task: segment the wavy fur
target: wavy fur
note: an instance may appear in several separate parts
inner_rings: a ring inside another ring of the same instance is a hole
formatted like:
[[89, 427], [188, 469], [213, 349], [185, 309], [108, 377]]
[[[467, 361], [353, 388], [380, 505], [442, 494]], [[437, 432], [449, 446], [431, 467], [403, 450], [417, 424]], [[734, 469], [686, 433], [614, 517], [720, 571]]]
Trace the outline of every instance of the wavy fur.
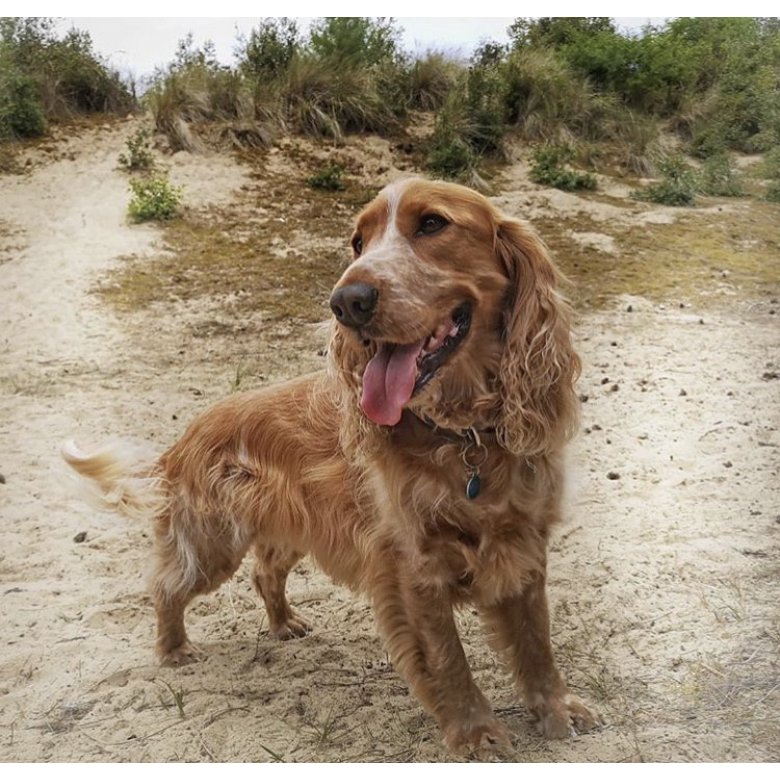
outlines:
[[[283, 639], [305, 635], [309, 625], [286, 601], [285, 582], [290, 569], [307, 553], [337, 582], [367, 593], [374, 605], [378, 626], [395, 667], [440, 726], [452, 749], [481, 750], [507, 743], [508, 734], [473, 681], [455, 627], [452, 608], [469, 603], [479, 609], [491, 642], [506, 660], [508, 672], [548, 736], [559, 737], [594, 726], [598, 718], [567, 689], [553, 662], [545, 593], [546, 549], [550, 528], [559, 518], [563, 481], [562, 446], [576, 423], [575, 379], [580, 365], [571, 345], [568, 308], [556, 289], [559, 277], [541, 242], [527, 227], [502, 215], [488, 200], [463, 186], [409, 179], [386, 188], [357, 218], [355, 247], [361, 248], [336, 288], [360, 282], [377, 288], [379, 304], [369, 325], [359, 333], [333, 322], [327, 370], [253, 392], [231, 396], [196, 419], [182, 437], [152, 464], [141, 467], [115, 450], [87, 455], [68, 447], [65, 459], [104, 493], [108, 505], [153, 522], [157, 556], [151, 583], [158, 623], [157, 651], [163, 663], [180, 664], [198, 657], [184, 628], [184, 609], [196, 594], [211, 591], [231, 576], [250, 547], [256, 555], [253, 582], [267, 609], [271, 633]], [[397, 426], [375, 425], [360, 410], [363, 371], [380, 341], [413, 343], [451, 325], [454, 308], [466, 304], [471, 308], [470, 331], [428, 384], [410, 399]], [[467, 459], [475, 455], [461, 431], [467, 427], [479, 431], [483, 490], [475, 500], [466, 497]], [[426, 234], [419, 226], [433, 213], [442, 228]]]

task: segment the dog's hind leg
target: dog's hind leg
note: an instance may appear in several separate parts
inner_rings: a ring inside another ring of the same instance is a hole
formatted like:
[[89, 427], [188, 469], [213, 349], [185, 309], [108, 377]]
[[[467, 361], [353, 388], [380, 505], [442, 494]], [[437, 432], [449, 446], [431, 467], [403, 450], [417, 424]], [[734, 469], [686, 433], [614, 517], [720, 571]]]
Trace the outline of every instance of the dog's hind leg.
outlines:
[[[182, 665], [201, 659], [204, 655], [189, 642], [184, 623], [184, 614], [187, 606], [195, 596], [213, 591], [234, 574], [243, 559], [247, 546], [233, 540], [226, 542], [224, 533], [216, 532], [213, 536], [202, 535], [202, 530], [210, 525], [181, 522], [177, 530], [172, 529], [169, 518], [164, 517], [159, 520], [155, 531], [157, 555], [151, 578], [151, 589], [157, 617], [157, 630], [156, 651], [161, 663], [170, 666]], [[201, 528], [201, 536], [191, 529]], [[220, 529], [215, 522], [211, 528]]]
[[257, 541], [254, 548], [257, 559], [253, 576], [253, 585], [265, 604], [271, 633], [274, 637], [284, 640], [305, 636], [310, 630], [310, 625], [294, 610], [290, 607], [285, 591], [287, 576], [294, 565], [303, 557], [302, 553], [286, 547]]

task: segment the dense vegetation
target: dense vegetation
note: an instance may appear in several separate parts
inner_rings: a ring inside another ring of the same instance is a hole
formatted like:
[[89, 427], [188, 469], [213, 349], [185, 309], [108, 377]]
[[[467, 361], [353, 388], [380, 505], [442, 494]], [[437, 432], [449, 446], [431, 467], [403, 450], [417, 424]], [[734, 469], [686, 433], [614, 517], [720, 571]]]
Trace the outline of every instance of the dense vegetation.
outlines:
[[[673, 199], [691, 183], [687, 174], [680, 179], [678, 161], [661, 155], [659, 140], [663, 131], [677, 139], [678, 149], [711, 162], [698, 190], [738, 191], [727, 156], [733, 151], [769, 153], [780, 147], [780, 20], [764, 18], [679, 18], [633, 35], [618, 29], [607, 17], [519, 18], [509, 29], [509, 43], [484, 42], [466, 63], [435, 51], [415, 58], [400, 48], [401, 31], [391, 18], [320, 17], [304, 35], [293, 18], [268, 18], [237, 42], [235, 66], [219, 64], [211, 45], [195, 48], [191, 37], [181, 42], [173, 62], [155, 74], [144, 99], [152, 112], [156, 130], [166, 135], [172, 149], [195, 149], [215, 141], [240, 146], [269, 145], [280, 133], [296, 133], [338, 140], [351, 131], [401, 135], [415, 111], [435, 112], [434, 130], [414, 147], [421, 163], [439, 175], [468, 178], [486, 158], [503, 159], [510, 138], [532, 143], [545, 161], [539, 172], [571, 186], [591, 186], [588, 178], [577, 180], [570, 165], [612, 165], [640, 175], [659, 171], [672, 179]], [[81, 110], [125, 110], [133, 98], [93, 52], [89, 37], [74, 30], [58, 40], [46, 20], [10, 19], [0, 25], [0, 135], [23, 137], [43, 133], [48, 119]], [[565, 165], [551, 164], [556, 149], [565, 150]]]
[[117, 113], [130, 111], [135, 105], [135, 99], [128, 88], [93, 50], [89, 34], [73, 29], [61, 37], [56, 34], [53, 21], [45, 18], [0, 17], [0, 141], [40, 136], [46, 133], [49, 122], [80, 115], [101, 112]]
[[195, 148], [208, 132], [241, 144], [266, 144], [282, 131], [339, 139], [348, 132], [400, 133], [413, 110], [435, 111], [435, 127], [420, 153], [431, 170], [445, 176], [466, 176], [486, 157], [502, 158], [508, 137], [575, 149], [579, 158], [592, 163], [607, 150], [612, 161], [628, 171], [645, 174], [656, 168], [659, 132], [670, 130], [690, 152], [704, 159], [733, 151], [766, 152], [780, 144], [780, 23], [774, 18], [680, 18], [634, 35], [618, 30], [609, 17], [519, 19], [509, 28], [510, 43], [484, 42], [465, 64], [434, 51], [416, 59], [400, 49], [400, 29], [389, 19], [329, 17], [317, 20], [306, 36], [290, 18], [268, 18], [238, 43], [236, 67], [221, 66], [207, 46], [199, 50], [184, 40], [172, 65], [157, 73], [148, 97], [158, 128], [168, 134], [174, 148]]

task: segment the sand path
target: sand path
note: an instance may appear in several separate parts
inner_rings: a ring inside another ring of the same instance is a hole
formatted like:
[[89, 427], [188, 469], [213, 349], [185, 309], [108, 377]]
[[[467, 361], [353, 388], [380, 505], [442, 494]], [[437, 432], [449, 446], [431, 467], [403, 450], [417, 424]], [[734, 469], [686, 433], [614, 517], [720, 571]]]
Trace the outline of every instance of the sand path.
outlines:
[[[188, 338], [180, 313], [145, 312], [120, 319], [89, 291], [126, 254], [152, 255], [162, 250], [157, 229], [126, 224], [127, 184], [115, 161], [135, 123], [90, 128], [57, 142], [57, 153], [23, 177], [0, 177], [0, 276], [0, 553], [2, 648], [0, 655], [0, 759], [8, 761], [183, 760], [447, 760], [436, 730], [386, 662], [366, 603], [335, 587], [305, 562], [291, 583], [291, 598], [315, 621], [315, 633], [300, 642], [281, 645], [268, 639], [245, 569], [219, 592], [196, 603], [189, 618], [192, 634], [210, 653], [207, 662], [180, 670], [159, 669], [152, 659], [153, 616], [141, 577], [149, 553], [148, 531], [96, 513], [81, 503], [57, 456], [61, 440], [76, 435], [99, 439], [130, 434], [167, 444], [202, 405], [225, 394], [230, 369], [219, 361], [220, 341]], [[478, 680], [516, 736], [514, 760], [618, 761], [625, 760], [778, 760], [780, 696], [778, 565], [780, 561], [780, 407], [777, 381], [780, 329], [770, 303], [741, 300], [737, 294], [730, 309], [698, 310], [632, 298], [617, 300], [608, 310], [580, 315], [577, 335], [585, 363], [583, 432], [572, 451], [580, 474], [567, 525], [559, 533], [550, 556], [554, 638], [562, 668], [577, 691], [598, 704], [608, 723], [602, 732], [552, 744], [538, 740], [469, 612], [461, 617], [462, 634]], [[228, 200], [246, 180], [245, 172], [227, 158], [178, 156], [169, 161], [174, 181], [186, 183], [191, 204]], [[520, 180], [499, 199], [504, 209], [520, 211], [526, 195]], [[302, 358], [290, 354], [289, 374], [297, 372]]]

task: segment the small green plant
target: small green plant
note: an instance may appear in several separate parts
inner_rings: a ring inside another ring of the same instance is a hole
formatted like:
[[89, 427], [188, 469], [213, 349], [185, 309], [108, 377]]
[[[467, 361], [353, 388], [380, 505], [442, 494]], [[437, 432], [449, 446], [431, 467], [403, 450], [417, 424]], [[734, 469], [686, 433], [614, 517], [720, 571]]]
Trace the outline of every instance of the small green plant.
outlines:
[[306, 180], [308, 185], [314, 189], [322, 190], [332, 192], [345, 190], [346, 185], [342, 179], [344, 171], [343, 167], [337, 164], [331, 164], [319, 170]]
[[141, 128], [128, 139], [126, 145], [128, 150], [128, 154], [120, 154], [118, 160], [121, 167], [128, 171], [149, 170], [154, 167], [154, 158], [151, 150], [150, 133], [146, 128]]
[[658, 167], [663, 179], [657, 184], [651, 185], [642, 189], [632, 192], [632, 197], [641, 200], [672, 206], [689, 206], [694, 204], [698, 185], [696, 173], [680, 154], [670, 154], [660, 160]]
[[153, 220], [167, 220], [175, 216], [181, 203], [183, 188], [172, 185], [165, 174], [158, 174], [142, 178], [130, 180], [130, 188], [133, 194], [128, 207], [128, 212], [133, 221], [138, 222]]
[[466, 175], [475, 165], [475, 155], [464, 140], [455, 136], [436, 139], [428, 157], [427, 166], [431, 171], [446, 178], [457, 179]]
[[597, 180], [591, 173], [573, 170], [570, 166], [576, 155], [575, 149], [569, 146], [550, 144], [545, 144], [536, 148], [533, 154], [534, 164], [531, 169], [530, 176], [534, 182], [569, 191], [576, 190], [594, 190], [597, 186]]
[[724, 153], [708, 158], [702, 168], [699, 187], [701, 192], [708, 195], [734, 197], [745, 194], [739, 174], [733, 166], [731, 157]]

